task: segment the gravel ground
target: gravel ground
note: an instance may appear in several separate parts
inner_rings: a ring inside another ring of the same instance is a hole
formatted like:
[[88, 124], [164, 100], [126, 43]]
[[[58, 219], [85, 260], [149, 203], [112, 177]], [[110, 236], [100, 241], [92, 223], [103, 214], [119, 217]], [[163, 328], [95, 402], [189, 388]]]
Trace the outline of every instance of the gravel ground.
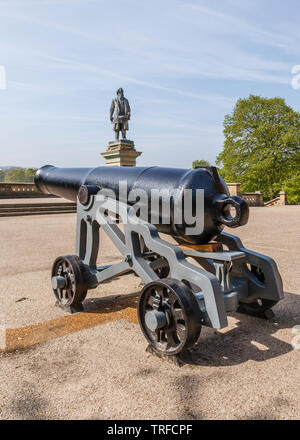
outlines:
[[[247, 247], [274, 257], [284, 281], [285, 299], [274, 307], [275, 320], [265, 321], [243, 315], [230, 314], [228, 327], [219, 331], [203, 327], [200, 338], [183, 367], [179, 368], [155, 357], [145, 351], [147, 344], [137, 324], [135, 306], [141, 284], [139, 278], [129, 275], [104, 284], [90, 292], [85, 303], [85, 313], [69, 315], [54, 306], [54, 300], [49, 281], [49, 273], [53, 260], [59, 255], [73, 253], [75, 237], [75, 214], [24, 217], [0, 219], [1, 259], [0, 266], [1, 308], [5, 313], [11, 352], [0, 354], [0, 418], [5, 419], [121, 419], [125, 418], [202, 419], [300, 419], [300, 350], [292, 349], [293, 327], [300, 324], [300, 207], [284, 207], [252, 208], [248, 225], [235, 231]], [[103, 236], [101, 251], [101, 262], [112, 262], [118, 260], [118, 253]]]

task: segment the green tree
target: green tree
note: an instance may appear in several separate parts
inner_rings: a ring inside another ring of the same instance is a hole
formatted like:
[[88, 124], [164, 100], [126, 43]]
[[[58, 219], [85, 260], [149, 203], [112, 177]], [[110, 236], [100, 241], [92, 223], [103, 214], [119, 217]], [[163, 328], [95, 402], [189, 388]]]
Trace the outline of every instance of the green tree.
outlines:
[[289, 204], [300, 204], [300, 169], [298, 172], [290, 176], [284, 183], [283, 190], [287, 192], [287, 200]]
[[216, 162], [220, 168], [220, 172], [226, 181], [242, 182], [242, 191], [252, 191], [261, 190], [272, 199], [283, 187], [284, 183], [299, 170], [300, 158], [300, 114], [287, 105], [284, 99], [278, 97], [272, 98], [265, 98], [258, 96], [251, 95], [246, 99], [238, 99], [232, 113], [225, 116], [224, 123], [224, 133], [225, 139], [223, 150], [219, 155]]
[[38, 169], [31, 168], [27, 168], [25, 171], [25, 182], [32, 183], [34, 182], [34, 177], [37, 170]]
[[4, 182], [5, 175], [5, 171], [1, 169], [0, 170], [0, 182]]
[[19, 168], [11, 168], [13, 169], [9, 169], [5, 174], [5, 178], [4, 181], [8, 183], [26, 182], [25, 181], [25, 172], [23, 169]]
[[206, 166], [210, 166], [210, 163], [208, 161], [204, 160], [196, 160], [194, 161], [193, 161], [192, 165], [192, 169], [195, 169], [197, 167]]

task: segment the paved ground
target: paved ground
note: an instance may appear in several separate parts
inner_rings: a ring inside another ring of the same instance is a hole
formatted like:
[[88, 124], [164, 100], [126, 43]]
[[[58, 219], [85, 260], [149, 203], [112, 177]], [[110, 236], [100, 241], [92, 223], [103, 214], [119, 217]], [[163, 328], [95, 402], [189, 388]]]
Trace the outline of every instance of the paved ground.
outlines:
[[56, 203], [54, 204], [61, 203], [70, 202], [69, 200], [61, 198], [55, 197], [38, 197], [34, 198], [34, 197], [30, 198], [26, 198], [18, 197], [20, 198], [8, 199], [4, 198], [0, 198], [0, 206], [6, 204], [20, 204], [27, 203], [31, 204], [48, 203]]
[[[274, 307], [276, 318], [270, 322], [231, 313], [228, 327], [220, 331], [204, 328], [188, 363], [180, 369], [172, 364], [164, 362], [145, 352], [147, 344], [137, 324], [135, 306], [141, 284], [137, 277], [129, 275], [102, 285], [90, 292], [85, 304], [85, 312], [77, 315], [67, 315], [55, 306], [49, 282], [49, 270], [56, 256], [73, 253], [75, 237], [75, 214], [24, 217], [0, 219], [1, 258], [0, 262], [1, 320], [6, 320], [8, 353], [0, 354], [0, 418], [28, 419], [69, 418], [137, 418], [258, 419], [262, 418], [295, 419], [300, 418], [300, 350], [294, 350], [291, 344], [296, 335], [292, 333], [292, 328], [300, 323], [300, 207], [252, 208], [248, 225], [235, 231], [249, 248], [272, 256], [276, 261], [282, 275], [286, 294], [284, 300]], [[118, 253], [103, 236], [101, 251], [101, 262], [112, 262], [118, 260]]]

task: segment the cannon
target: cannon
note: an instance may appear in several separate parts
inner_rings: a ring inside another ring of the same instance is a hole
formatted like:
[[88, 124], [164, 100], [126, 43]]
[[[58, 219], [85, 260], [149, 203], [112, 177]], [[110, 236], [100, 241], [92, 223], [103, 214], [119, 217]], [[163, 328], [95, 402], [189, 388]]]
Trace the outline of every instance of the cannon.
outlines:
[[[56, 195], [77, 202], [76, 250], [74, 255], [59, 256], [53, 263], [51, 281], [57, 304], [71, 312], [82, 310], [82, 304], [89, 289], [94, 289], [101, 283], [133, 271], [145, 283], [140, 295], [137, 309], [140, 326], [152, 352], [162, 356], [175, 356], [193, 346], [199, 338], [202, 326], [220, 329], [228, 326], [227, 313], [236, 311], [263, 318], [273, 317], [272, 307], [283, 298], [282, 281], [275, 262], [269, 257], [245, 248], [239, 238], [223, 231], [224, 227], [236, 228], [247, 224], [249, 213], [248, 205], [242, 198], [230, 195], [226, 184], [214, 167], [200, 167], [194, 170], [153, 167], [106, 167], [65, 169], [47, 165], [38, 170], [35, 177], [36, 186], [43, 193]], [[110, 265], [98, 266], [99, 236], [100, 228], [109, 237], [121, 254], [120, 262]], [[170, 235], [172, 239], [167, 241], [161, 237], [160, 233]], [[183, 215], [183, 211], [188, 211], [187, 217]]]

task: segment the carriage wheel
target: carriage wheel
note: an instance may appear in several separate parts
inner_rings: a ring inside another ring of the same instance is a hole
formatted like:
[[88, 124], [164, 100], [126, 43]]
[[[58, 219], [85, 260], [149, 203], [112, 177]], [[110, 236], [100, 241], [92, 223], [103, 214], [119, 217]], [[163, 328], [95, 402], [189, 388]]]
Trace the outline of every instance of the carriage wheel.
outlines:
[[86, 273], [84, 265], [77, 255], [68, 255], [59, 257], [55, 260], [52, 269], [52, 287], [57, 300], [60, 305], [66, 307], [79, 305], [85, 299], [88, 288]]
[[198, 340], [201, 329], [201, 314], [197, 300], [190, 288], [178, 280], [170, 279], [164, 279], [148, 283], [142, 290], [138, 306], [138, 312], [139, 322], [144, 335], [151, 346], [157, 353], [170, 356], [175, 355], [191, 347]]

